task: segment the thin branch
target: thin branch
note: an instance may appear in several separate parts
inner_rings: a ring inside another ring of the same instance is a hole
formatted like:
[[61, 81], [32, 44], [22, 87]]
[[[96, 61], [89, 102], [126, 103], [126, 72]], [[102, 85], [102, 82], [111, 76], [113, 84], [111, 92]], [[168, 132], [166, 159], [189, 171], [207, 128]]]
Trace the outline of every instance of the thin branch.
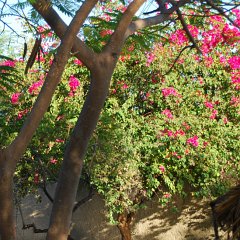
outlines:
[[[206, 18], [213, 16], [218, 16], [223, 14], [218, 13], [206, 15], [207, 14], [201, 15], [203, 14], [190, 14], [182, 13], [183, 17], [184, 16], [199, 17]], [[230, 12], [234, 9], [238, 8], [240, 5], [236, 5], [238, 6], [235, 6], [231, 8], [225, 10], [224, 13]]]
[[5, 15], [18, 17], [24, 19], [30, 27], [30, 30], [33, 32], [34, 32], [31, 28], [34, 28], [36, 32], [36, 28], [31, 22], [30, 24], [30, 19], [28, 19], [24, 12], [22, 8], [21, 9], [23, 15], [21, 15], [21, 13], [15, 9], [15, 8], [8, 4], [6, 4], [7, 7], [14, 12], [15, 12], [15, 14], [13, 13], [9, 14], [5, 14]]
[[72, 213], [73, 212], [75, 212], [79, 207], [87, 202], [92, 199], [92, 198], [94, 194], [93, 189], [91, 186], [88, 194], [85, 198], [84, 198], [79, 201], [74, 205]]
[[3, 29], [1, 30], [0, 35], [2, 35], [4, 33], [5, 29], [5, 25], [3, 25]]
[[202, 53], [200, 49], [196, 43], [195, 40], [192, 35], [188, 28], [188, 27], [184, 19], [180, 10], [178, 8], [176, 11], [178, 15], [178, 19], [179, 19], [182, 25], [185, 32], [186, 32], [187, 36], [192, 43], [193, 45], [197, 50], [199, 54], [203, 54]]
[[25, 14], [22, 8], [21, 9], [22, 15], [21, 16], [27, 23], [31, 31], [34, 32], [32, 28], [34, 28], [35, 32], [37, 32], [37, 30], [35, 26], [31, 24], [29, 20]]
[[47, 179], [45, 171], [44, 165], [40, 158], [38, 160], [40, 164], [42, 174], [43, 180], [43, 185], [42, 187], [43, 191], [48, 199], [49, 199], [49, 201], [53, 203], [53, 198], [50, 194], [47, 189], [46, 180]]
[[1, 1], [3, 4], [1, 10], [0, 16], [2, 16], [5, 5], [6, 7], [7, 1], [7, 0], [3, 1]]
[[22, 227], [23, 230], [31, 228], [33, 228], [33, 232], [36, 233], [47, 233], [48, 231], [48, 229], [40, 229], [36, 227], [34, 223], [30, 223], [32, 224], [24, 224], [23, 229]]
[[0, 22], [2, 22], [4, 26], [6, 26], [15, 34], [19, 37], [24, 39], [26, 38], [22, 36], [18, 33], [7, 23], [1, 19], [0, 18]]
[[181, 55], [186, 49], [190, 48], [190, 49], [194, 48], [194, 45], [189, 45], [187, 46], [186, 46], [180, 51], [178, 55], [175, 59], [172, 65], [168, 71], [164, 74], [162, 75], [164, 76], [169, 74], [172, 70], [177, 62]]
[[165, 2], [167, 1], [157, 0], [156, 0], [154, 1], [158, 4], [158, 8], [157, 8], [153, 10], [148, 12], [145, 12], [142, 14], [146, 15], [151, 14], [157, 12], [164, 13], [166, 10]]
[[207, 4], [211, 6], [212, 8], [216, 10], [230, 22], [233, 24], [231, 25], [233, 25], [239, 29], [240, 29], [240, 27], [236, 24], [234, 22], [229, 16], [225, 14], [224, 10], [222, 8], [215, 5], [212, 0], [206, 0]]

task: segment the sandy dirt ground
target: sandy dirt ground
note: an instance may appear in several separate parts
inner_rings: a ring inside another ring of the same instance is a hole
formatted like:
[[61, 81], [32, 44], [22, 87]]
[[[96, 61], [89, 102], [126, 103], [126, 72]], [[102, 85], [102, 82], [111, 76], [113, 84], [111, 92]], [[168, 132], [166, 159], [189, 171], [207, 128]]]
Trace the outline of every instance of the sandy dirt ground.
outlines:
[[[132, 232], [133, 240], [213, 240], [214, 238], [211, 216], [211, 212], [208, 200], [196, 200], [190, 198], [185, 200], [177, 199], [177, 211], [170, 207], [163, 207], [158, 203], [157, 198], [153, 201], [146, 203], [146, 207], [137, 212], [132, 225]], [[94, 195], [92, 199], [80, 207], [73, 215], [73, 229], [71, 235], [76, 240], [121, 240], [121, 237], [116, 226], [110, 225], [106, 217], [106, 211], [103, 200], [98, 195]], [[43, 200], [40, 204], [36, 202], [32, 196], [27, 196], [22, 202], [21, 207], [26, 225], [34, 222], [37, 228], [47, 228], [51, 208], [51, 204], [43, 195]], [[18, 240], [45, 240], [45, 234], [33, 233], [33, 229], [22, 230], [22, 221], [20, 212], [17, 210], [16, 215]], [[80, 195], [81, 198], [86, 193], [82, 192]], [[227, 239], [224, 235], [221, 239]]]

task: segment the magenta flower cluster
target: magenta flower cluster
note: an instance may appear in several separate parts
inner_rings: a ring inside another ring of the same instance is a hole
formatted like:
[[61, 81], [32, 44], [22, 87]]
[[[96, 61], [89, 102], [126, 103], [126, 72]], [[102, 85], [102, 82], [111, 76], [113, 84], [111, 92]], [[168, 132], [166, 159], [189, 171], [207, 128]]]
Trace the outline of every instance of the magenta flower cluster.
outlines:
[[162, 93], [164, 97], [168, 97], [170, 95], [177, 96], [178, 94], [176, 90], [172, 87], [167, 87], [169, 88], [164, 88], [162, 89]]
[[21, 93], [14, 93], [13, 95], [12, 93], [11, 100], [12, 105], [13, 104], [17, 104], [19, 99], [19, 97]]
[[155, 57], [154, 53], [150, 53], [152, 52], [148, 53], [147, 54], [147, 61], [146, 66], [150, 66], [150, 64], [154, 61]]
[[78, 59], [74, 59], [74, 64], [81, 66], [84, 64]]
[[75, 93], [77, 89], [80, 85], [80, 82], [75, 76], [71, 75], [69, 79], [68, 85], [69, 83], [70, 91], [69, 96], [74, 96]]
[[42, 79], [34, 83], [28, 88], [28, 92], [31, 94], [38, 94], [39, 88], [42, 86], [44, 81]]
[[238, 70], [239, 71], [235, 71], [231, 73], [231, 81], [233, 85], [235, 85], [236, 90], [239, 90], [240, 88], [240, 71]]
[[[177, 30], [173, 33], [171, 34], [169, 38], [170, 42], [180, 45], [182, 45], [187, 42], [189, 41], [187, 36], [186, 35], [185, 31], [183, 29], [179, 29]], [[192, 25], [189, 25], [187, 26], [189, 31], [194, 38], [197, 38], [199, 33], [199, 31], [197, 27]]]
[[9, 60], [7, 60], [5, 61], [0, 64], [2, 66], [15, 67], [15, 61]]
[[231, 69], [235, 70], [236, 69], [240, 69], [240, 57], [238, 56], [234, 56], [230, 58], [229, 57], [228, 62], [229, 64]]
[[187, 139], [187, 144], [192, 145], [194, 147], [198, 147], [199, 143], [198, 140], [198, 136], [194, 135], [196, 136], [190, 137], [192, 138]]
[[204, 104], [207, 108], [212, 109], [213, 109], [214, 105], [212, 102], [210, 102], [206, 101]]
[[161, 114], [165, 115], [167, 118], [172, 119], [173, 119], [173, 116], [170, 110], [168, 109], [166, 109], [162, 111]]
[[170, 35], [169, 40], [173, 43], [180, 45], [184, 44], [184, 43], [188, 42], [188, 39], [186, 35], [184, 30], [180, 29], [177, 30], [173, 33]]

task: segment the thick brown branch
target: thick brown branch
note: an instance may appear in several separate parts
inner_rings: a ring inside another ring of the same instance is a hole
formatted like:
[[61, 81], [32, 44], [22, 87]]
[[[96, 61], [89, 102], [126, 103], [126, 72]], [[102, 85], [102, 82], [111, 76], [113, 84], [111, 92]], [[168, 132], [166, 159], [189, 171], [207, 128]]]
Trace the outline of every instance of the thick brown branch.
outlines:
[[[32, 4], [33, 6], [49, 25], [51, 28], [57, 35], [60, 39], [62, 39], [67, 28], [66, 24], [61, 18], [56, 11], [43, 0], [38, 0], [40, 1], [36, 1], [36, 3]], [[95, 54], [86, 44], [77, 37], [76, 36], [73, 46], [72, 50], [71, 50], [75, 55], [78, 58], [90, 69], [92, 69], [94, 64]], [[89, 14], [89, 9], [88, 11], [82, 12], [81, 16], [82, 20], [83, 23]], [[98, 1], [94, 1], [95, 3]]]
[[167, 10], [167, 12], [165, 13], [160, 14], [156, 16], [143, 19], [139, 19], [135, 21], [132, 22], [129, 26], [124, 37], [127, 38], [135, 32], [144, 28], [156, 25], [164, 22], [171, 19], [171, 14], [182, 6], [183, 6], [189, 2], [191, 1], [189, 0], [182, 0], [178, 2], [174, 5], [174, 6]]
[[134, 16], [139, 9], [146, 0], [134, 0], [134, 1], [130, 3], [127, 9], [122, 16], [122, 17], [117, 26], [115, 31], [111, 37], [110, 40], [106, 46], [104, 50], [105, 51], [111, 51], [117, 54], [119, 54], [122, 47], [126, 38], [124, 37], [126, 33], [126, 31]]
[[65, 34], [63, 38], [62, 42], [54, 59], [53, 63], [47, 76], [44, 84], [33, 107], [22, 128], [19, 134], [9, 147], [11, 154], [9, 157], [10, 161], [15, 165], [17, 161], [22, 155], [33, 136], [50, 103], [55, 90], [60, 80], [69, 56], [75, 37], [78, 32], [80, 27], [83, 23], [86, 15], [88, 15], [98, 0], [89, 0], [84, 2], [84, 3], [81, 7], [77, 12]]

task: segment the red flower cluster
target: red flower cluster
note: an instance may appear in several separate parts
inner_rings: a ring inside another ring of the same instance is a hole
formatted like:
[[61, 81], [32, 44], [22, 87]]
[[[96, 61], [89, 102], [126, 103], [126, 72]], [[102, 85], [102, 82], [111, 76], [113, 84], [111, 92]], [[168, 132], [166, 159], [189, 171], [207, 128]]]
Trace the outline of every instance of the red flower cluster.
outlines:
[[198, 140], [198, 136], [194, 135], [196, 136], [190, 137], [192, 138], [187, 139], [187, 144], [189, 144], [195, 147], [198, 147], [199, 143]]

